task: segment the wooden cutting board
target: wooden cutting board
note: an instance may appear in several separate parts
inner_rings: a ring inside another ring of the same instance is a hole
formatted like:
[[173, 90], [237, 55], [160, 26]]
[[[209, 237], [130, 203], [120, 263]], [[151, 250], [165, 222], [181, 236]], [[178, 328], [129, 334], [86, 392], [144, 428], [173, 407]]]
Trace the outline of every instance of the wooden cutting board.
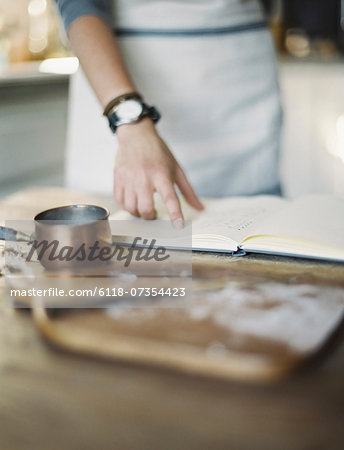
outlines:
[[[205, 254], [193, 254], [193, 298], [175, 308], [167, 308], [165, 303], [140, 306], [134, 302], [113, 304], [112, 309], [68, 310], [33, 309], [34, 319], [42, 334], [47, 340], [68, 351], [85, 354], [94, 357], [104, 357], [113, 361], [124, 360], [156, 365], [199, 374], [257, 381], [278, 379], [289, 374], [295, 368], [323, 349], [341, 322], [343, 314], [344, 266], [317, 262], [262, 256], [239, 258]], [[92, 203], [109, 207], [111, 211], [116, 211], [113, 199], [59, 189], [45, 188], [18, 193], [1, 202], [0, 209], [1, 223], [6, 219], [31, 219], [37, 212], [59, 205], [74, 203]], [[117, 281], [109, 279], [110, 286]], [[0, 284], [4, 282], [4, 277], [0, 277]], [[157, 283], [169, 282], [162, 279]]]
[[243, 258], [209, 255], [194, 255], [193, 295], [189, 298], [165, 300], [135, 298], [115, 301], [100, 309], [55, 309], [34, 308], [33, 313], [35, 322], [45, 338], [58, 346], [70, 351], [97, 357], [161, 366], [195, 374], [250, 381], [269, 381], [281, 379], [318, 352], [323, 347], [342, 321], [344, 309], [344, 267], [330, 264], [261, 257]]

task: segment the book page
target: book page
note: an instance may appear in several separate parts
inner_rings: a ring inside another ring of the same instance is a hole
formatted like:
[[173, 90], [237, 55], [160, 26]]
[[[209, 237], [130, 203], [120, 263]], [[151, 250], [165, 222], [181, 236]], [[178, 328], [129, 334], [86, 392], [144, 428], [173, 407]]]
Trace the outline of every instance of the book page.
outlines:
[[[340, 250], [344, 250], [344, 199], [338, 197], [327, 195], [312, 195], [297, 199], [291, 202], [284, 208], [276, 212], [257, 225], [254, 231], [256, 235], [269, 236], [276, 236], [292, 240], [292, 239], [320, 246], [324, 246], [334, 248]], [[253, 242], [255, 238], [246, 239], [245, 247], [249, 247], [249, 241]]]
[[[187, 226], [190, 227], [192, 222], [192, 247], [197, 248], [224, 250], [236, 250], [243, 239], [253, 233], [259, 223], [265, 220], [269, 215], [278, 211], [287, 205], [288, 201], [276, 196], [257, 196], [251, 197], [211, 198], [201, 199], [205, 209], [200, 212], [195, 210], [181, 198], [181, 204]], [[126, 224], [126, 231], [128, 235], [133, 235], [150, 229], [154, 230], [154, 221], [143, 221], [142, 219], [136, 218], [124, 211], [120, 211], [111, 216], [110, 219], [131, 221]], [[155, 201], [158, 218], [164, 220], [168, 220], [169, 218], [167, 211], [160, 198]], [[171, 242], [176, 239], [175, 233], [171, 228], [170, 238]]]
[[205, 210], [194, 219], [192, 223], [193, 228], [192, 233], [193, 237], [216, 235], [232, 239], [239, 244], [246, 237], [253, 233], [255, 229], [273, 213], [282, 209], [288, 204], [288, 201], [276, 196], [257, 196], [253, 197], [237, 197], [214, 199], [207, 199], [203, 201]]

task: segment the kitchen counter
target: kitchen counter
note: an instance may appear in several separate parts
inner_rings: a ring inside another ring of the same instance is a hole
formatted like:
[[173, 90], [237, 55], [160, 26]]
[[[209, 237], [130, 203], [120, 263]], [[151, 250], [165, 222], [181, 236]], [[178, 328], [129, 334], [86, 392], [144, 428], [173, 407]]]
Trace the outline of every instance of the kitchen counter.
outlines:
[[[335, 338], [319, 356], [285, 381], [269, 385], [246, 384], [180, 374], [176, 372], [120, 362], [113, 363], [76, 356], [51, 347], [44, 342], [36, 330], [29, 312], [25, 310], [16, 311], [3, 307], [4, 299], [2, 294], [0, 313], [0, 446], [1, 450], [42, 449], [134, 449], [145, 450], [208, 449], [259, 450], [340, 449], [344, 447], [343, 421], [344, 417], [344, 327], [340, 328]], [[276, 271], [288, 283], [294, 276], [310, 273], [324, 277], [327, 271], [343, 270], [328, 264], [311, 262], [305, 264], [289, 259], [255, 257], [248, 260], [238, 259], [229, 263], [229, 257], [203, 254], [194, 256], [198, 262], [203, 262], [208, 278], [217, 279], [220, 273], [232, 279], [243, 271]], [[37, 189], [12, 195], [0, 202], [0, 219], [28, 219], [42, 209], [70, 202], [94, 202], [108, 207], [113, 211], [115, 207], [112, 199], [58, 189]]]
[[52, 82], [55, 83], [56, 81], [65, 82], [69, 80], [69, 75], [65, 74], [47, 73], [43, 73], [39, 71], [39, 67], [42, 61], [33, 61], [31, 62], [27, 62], [11, 64], [1, 68], [0, 71], [0, 87], [9, 86], [29, 85], [36, 84], [48, 83]]

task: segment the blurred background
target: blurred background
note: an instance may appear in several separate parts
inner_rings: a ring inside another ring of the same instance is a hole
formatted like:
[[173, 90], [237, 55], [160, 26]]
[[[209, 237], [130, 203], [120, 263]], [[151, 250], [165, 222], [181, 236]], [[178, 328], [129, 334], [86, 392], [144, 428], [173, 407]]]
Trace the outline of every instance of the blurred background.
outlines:
[[[344, 196], [344, 0], [262, 0], [267, 11], [278, 54], [281, 88], [283, 97], [285, 120], [282, 147], [281, 171], [285, 194], [290, 197], [311, 193], [333, 193]], [[78, 69], [78, 61], [71, 53], [57, 14], [53, 0], [0, 0], [0, 197], [20, 189], [40, 185], [62, 186], [67, 122], [69, 77]]]

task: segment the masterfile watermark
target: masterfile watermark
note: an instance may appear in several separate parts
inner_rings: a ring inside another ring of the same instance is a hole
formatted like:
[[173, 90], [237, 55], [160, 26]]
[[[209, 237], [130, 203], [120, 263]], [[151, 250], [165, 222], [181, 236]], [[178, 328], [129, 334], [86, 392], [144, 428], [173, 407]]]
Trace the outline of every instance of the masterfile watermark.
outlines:
[[[86, 228], [70, 221], [51, 222], [43, 231], [32, 221], [6, 221], [5, 226], [24, 233], [29, 239], [21, 242], [6, 241], [5, 250], [5, 280], [7, 305], [13, 307], [78, 308], [104, 308], [118, 301], [137, 302], [138, 298], [145, 298], [176, 307], [176, 296], [180, 301], [191, 293], [192, 281], [191, 227], [175, 231], [168, 220], [140, 221], [133, 228], [133, 222], [121, 220], [109, 221], [110, 232], [102, 233], [105, 228], [98, 227], [102, 232], [93, 234]], [[165, 303], [168, 297], [170, 302]]]
[[111, 245], [101, 245], [100, 241], [95, 241], [91, 246], [83, 243], [75, 248], [70, 245], [61, 246], [58, 240], [49, 241], [47, 240], [40, 241], [34, 240], [31, 245], [29, 252], [26, 258], [27, 263], [37, 257], [39, 261], [44, 259], [51, 261], [70, 262], [74, 261], [83, 262], [93, 262], [97, 261], [104, 262], [112, 260], [120, 261], [124, 261], [124, 267], [128, 267], [132, 261], [149, 261], [153, 260], [157, 262], [166, 261], [170, 256], [166, 247], [156, 245], [156, 239], [149, 240], [141, 237], [135, 237], [133, 241], [130, 245], [117, 244]]

